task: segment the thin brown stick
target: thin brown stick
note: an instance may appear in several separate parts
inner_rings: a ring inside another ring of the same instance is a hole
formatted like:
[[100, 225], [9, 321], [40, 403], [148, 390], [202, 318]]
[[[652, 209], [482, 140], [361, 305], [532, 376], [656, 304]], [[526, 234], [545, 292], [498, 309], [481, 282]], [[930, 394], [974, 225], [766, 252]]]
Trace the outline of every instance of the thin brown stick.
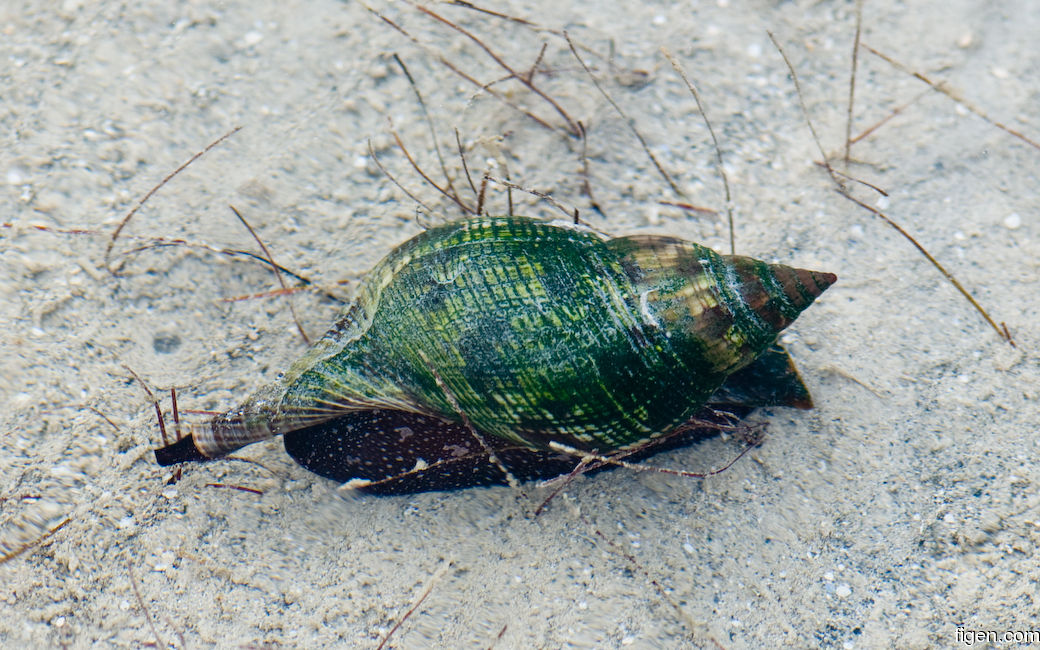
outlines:
[[14, 222], [1, 222], [0, 227], [7, 228], [14, 228], [17, 226], [28, 227], [36, 230], [53, 234], [88, 235], [101, 235], [106, 233], [96, 230], [74, 228], [70, 229], [65, 229], [39, 224], [28, 223], [26, 224]]
[[[507, 205], [507, 215], [511, 217], [514, 216], [514, 208], [512, 188], [506, 185]], [[511, 181], [509, 169], [504, 157], [503, 155], [499, 160], [505, 180]]]
[[450, 4], [465, 8], [520, 24], [537, 29], [537, 25], [525, 19], [498, 12], [472, 4], [463, 0], [451, 0]]
[[127, 565], [128, 573], [133, 591], [136, 599], [156, 640], [156, 644], [158, 648], [162, 648], [167, 647], [165, 643], [160, 636], [157, 630], [149, 610], [145, 603], [138, 587], [131, 563], [128, 560]]
[[711, 122], [707, 114], [703, 103], [697, 90], [686, 74], [680, 63], [666, 48], [662, 47], [661, 50], [685, 83], [688, 89], [693, 96], [699, 111], [712, 139], [715, 156], [715, 164], [717, 172], [723, 182], [729, 231], [731, 254], [735, 254], [735, 228], [731, 192], [727, 176], [724, 169], [721, 146]]
[[635, 126], [634, 122], [605, 90], [599, 82], [589, 67], [582, 58], [568, 33], [564, 31], [563, 35], [573, 55], [582, 67], [597, 89], [625, 122], [636, 138], [658, 172], [677, 196], [684, 197], [683, 193], [678, 187], [674, 181], [651, 151], [645, 139]]
[[419, 349], [418, 353], [437, 384], [453, 409], [459, 416], [471, 435], [481, 446], [491, 462], [503, 473], [510, 487], [519, 490], [523, 495], [519, 482], [502, 462], [486, 439], [477, 431], [459, 404], [453, 393], [430, 362], [426, 354]]
[[543, 42], [542, 46], [534, 62], [525, 76], [525, 78], [528, 82], [532, 82], [544, 58], [547, 48], [547, 43]]
[[487, 650], [493, 650], [494, 646], [502, 639], [506, 632], [509, 624], [504, 624], [500, 630], [496, 637], [488, 647]]
[[[536, 33], [548, 33], [563, 38], [564, 31], [541, 25], [530, 20], [496, 12], [482, 8], [461, 0], [455, 0], [450, 4], [470, 9], [512, 22], [519, 24]], [[618, 76], [618, 69], [614, 61], [614, 41], [610, 40], [610, 52], [606, 57], [592, 48], [576, 41], [575, 43], [580, 50], [593, 57], [606, 62], [614, 75]]]
[[249, 458], [244, 458], [236, 456], [226, 456], [221, 459], [224, 461], [232, 461], [256, 466], [264, 470], [275, 477], [281, 477], [282, 475], [259, 461]]
[[582, 146], [580, 155], [582, 168], [581, 172], [582, 180], [582, 191], [589, 199], [591, 208], [595, 210], [604, 217], [607, 217], [602, 207], [593, 194], [591, 182], [590, 162], [587, 154], [588, 146], [588, 140], [586, 127], [582, 121], [576, 122], [581, 130], [581, 138]]
[[601, 465], [612, 465], [642, 472], [657, 473], [672, 475], [688, 478], [705, 478], [717, 475], [727, 470], [756, 446], [748, 445], [735, 457], [729, 461], [721, 468], [702, 473], [691, 472], [683, 470], [653, 466], [621, 460], [616, 454], [607, 456], [582, 451], [560, 443], [553, 441], [548, 444], [552, 450], [574, 456], [588, 462], [596, 461]]
[[[269, 262], [280, 285], [283, 290], [287, 290], [288, 288], [279, 270], [280, 267], [274, 262], [273, 257], [265, 244], [245, 218], [233, 205], [229, 205], [230, 209], [249, 232], [260, 247]], [[305, 331], [296, 311], [292, 297], [287, 299], [292, 317], [300, 335], [306, 345], [310, 345], [311, 341]]]
[[455, 137], [458, 151], [464, 173], [471, 188], [471, 189], [476, 197], [478, 195], [478, 191], [474, 183], [471, 175], [469, 169], [465, 155], [464, 148], [462, 144], [458, 128], [454, 128]]
[[289, 295], [308, 290], [310, 287], [292, 287], [288, 289], [276, 289], [250, 294], [220, 298], [220, 302], [228, 303], [245, 301]]
[[1000, 327], [964, 286], [933, 256], [912, 236], [898, 224], [879, 210], [863, 202], [844, 191], [839, 192], [852, 202], [869, 211], [881, 219], [904, 237], [950, 282], [996, 332], [1000, 338], [1004, 339], [1013, 347], [1017, 347], [1006, 326]]
[[257, 495], [261, 495], [265, 494], [261, 490], [237, 485], [220, 483], [206, 483], [204, 487], [225, 488], [245, 492]]
[[[850, 191], [831, 166], [810, 118], [801, 90], [797, 75], [793, 66], [780, 44], [771, 32], [767, 32], [775, 47], [780, 54], [788, 68], [798, 96], [800, 106], [815, 143], [823, 159], [822, 163], [836, 185], [840, 194], [850, 201], [869, 211], [895, 230], [916, 248], [962, 295], [997, 333], [999, 337], [1005, 340], [1014, 347], [1015, 343], [1010, 337], [1008, 332], [997, 325], [987, 312], [952, 274], [914, 238], [911, 234], [889, 217], [877, 209], [852, 196]], [[865, 43], [864, 48], [873, 51]]]
[[402, 185], [383, 165], [376, 154], [370, 139], [368, 142], [370, 157], [384, 175], [407, 196], [413, 201], [424, 209], [430, 214], [434, 214], [434, 211], [414, 194]]
[[97, 408], [89, 405], [85, 407], [93, 412], [104, 420], [110, 425], [118, 432], [120, 429], [112, 420]]
[[924, 90], [912, 99], [904, 104], [892, 110], [886, 117], [867, 128], [856, 136], [851, 139], [851, 144], [855, 144], [867, 137], [900, 114], [906, 109], [917, 102], [923, 97], [933, 91], [929, 88]]
[[574, 211], [567, 208], [561, 204], [548, 194], [519, 185], [508, 180], [496, 178], [497, 177], [487, 176], [488, 181], [501, 185], [508, 188], [516, 189], [535, 196], [546, 201], [561, 211], [569, 218], [574, 217]]
[[[406, 471], [381, 479], [372, 480], [366, 479], [355, 479], [340, 485], [338, 489], [343, 492], [348, 492], [355, 489], [364, 489], [387, 484], [404, 479], [411, 476], [415, 476], [432, 469], [448, 467], [455, 464], [471, 461], [475, 458], [485, 458], [486, 454], [482, 451], [475, 452], [438, 460], [431, 462], [424, 466]], [[524, 450], [530, 451], [528, 448], [517, 445], [499, 448], [499, 452], [508, 452]]]
[[452, 563], [450, 559], [443, 563], [430, 579], [420, 596], [418, 598], [398, 621], [390, 629], [377, 647], [377, 650], [382, 650], [389, 641], [391, 637], [412, 614], [418, 609], [425, 599], [429, 596], [437, 582], [446, 574]]
[[836, 185], [844, 191], [848, 190], [842, 182], [831, 165], [823, 148], [820, 139], [813, 123], [810, 118], [808, 108], [805, 102], [799, 79], [793, 65], [788, 58], [785, 52], [772, 32], [766, 31], [769, 37], [785, 62], [791, 75], [802, 113], [816, 145], [821, 154], [822, 164]]
[[107, 246], [104, 257], [105, 268], [115, 275], [119, 272], [114, 271], [108, 266], [111, 252], [121, 232], [131, 219], [148, 200], [160, 189], [181, 172], [198, 159], [242, 129], [243, 127], [237, 126], [232, 129], [197, 153], [165, 177], [142, 197], [138, 202], [126, 215], [115, 229]]
[[391, 133], [397, 145], [413, 168], [425, 182], [434, 188], [444, 196], [459, 206], [464, 216], [470, 214], [474, 214], [474, 210], [469, 206], [464, 203], [454, 190], [450, 191], [446, 188], [439, 185], [420, 167], [410, 152], [405, 146], [402, 140], [391, 124]]
[[199, 415], [204, 416], [213, 417], [223, 414], [219, 411], [206, 410], [198, 409], [185, 409], [180, 412], [185, 414], [194, 415]]
[[[831, 171], [845, 179], [866, 187], [878, 193], [879, 195], [887, 197], [889, 196], [888, 192], [878, 186], [840, 171], [832, 167]], [[821, 167], [826, 167], [821, 161], [815, 161], [815, 164]]]
[[[535, 517], [578, 476], [587, 472], [597, 470], [607, 465], [626, 467], [635, 470], [684, 475], [691, 478], [703, 478], [717, 474], [727, 470], [753, 448], [758, 446], [760, 439], [753, 440], [746, 434], [747, 426], [738, 426], [739, 418], [735, 423], [733, 414], [712, 409], [713, 415], [731, 421], [731, 425], [714, 421], [692, 419], [665, 435], [635, 447], [605, 456], [584, 452], [556, 442], [550, 442], [550, 447], [559, 452], [577, 457], [581, 460], [574, 469], [566, 475], [561, 476], [542, 482], [541, 487], [557, 484], [552, 493], [547, 496], [534, 512]], [[681, 434], [698, 428], [713, 429], [720, 431], [740, 431], [748, 444], [742, 451], [722, 468], [701, 474], [688, 472], [681, 474], [682, 470], [672, 470], [639, 464], [622, 462], [624, 458], [647, 450]]]
[[125, 364], [121, 366], [128, 371], [143, 389], [152, 403], [155, 410], [163, 444], [165, 446], [170, 444], [167, 434], [164, 417], [158, 400], [146, 383], [134, 370]]
[[1018, 346], [1015, 344], [1010, 331], [1007, 325], [1003, 320], [1000, 324], [1005, 337], [1008, 341], [1014, 347]]
[[7, 552], [0, 557], [0, 565], [17, 557], [23, 553], [41, 543], [53, 535], [59, 530], [71, 522], [71, 518], [66, 518], [55, 526], [47, 530], [34, 540], [25, 543]]
[[448, 172], [446, 166], [437, 138], [437, 133], [425, 102], [414, 79], [408, 69], [398, 55], [395, 52], [392, 56], [405, 75], [414, 92], [422, 112], [426, 121], [439, 163], [442, 172], [445, 178], [448, 188], [453, 196], [457, 196], [451, 177]]
[[482, 179], [482, 180], [477, 198], [477, 215], [479, 216], [484, 214], [484, 205], [489, 177], [489, 175], [486, 171]]
[[178, 441], [181, 437], [180, 420], [175, 387], [170, 387], [171, 399], [171, 403], [172, 415], [174, 423], [174, 428]]
[[573, 120], [567, 113], [556, 101], [509, 65], [482, 40], [461, 26], [456, 24], [433, 11], [410, 0], [405, 0], [417, 10], [442, 23], [471, 40], [481, 48], [492, 60], [529, 89], [548, 103], [568, 125], [568, 130], [573, 137], [577, 137], [581, 134]]
[[718, 212], [714, 209], [698, 206], [688, 203], [683, 202], [659, 201], [658, 205], [670, 206], [679, 208], [683, 210], [717, 216]]
[[482, 83], [462, 70], [438, 52], [434, 51], [393, 21], [362, 2], [361, 3], [364, 8], [434, 57], [449, 70], [481, 90], [486, 92], [505, 105], [531, 119], [541, 126], [551, 131], [560, 130], [554, 126], [544, 119], [518, 105], [503, 94]]
[[[159, 237], [145, 238], [133, 237], [133, 239], [144, 240], [145, 244], [120, 253], [119, 257], [124, 259], [116, 266], [116, 271], [120, 272], [127, 262], [130, 256], [144, 251], [168, 247], [182, 247], [194, 250], [200, 250], [230, 257], [243, 257], [263, 264], [295, 279], [301, 283], [308, 286], [315, 285], [314, 281], [288, 268], [278, 264], [272, 266], [269, 260], [258, 254], [253, 252], [235, 249], [223, 248], [203, 243], [189, 241], [184, 239]], [[326, 291], [322, 290], [325, 296], [342, 303], [342, 299]]]
[[554, 489], [542, 502], [534, 511], [534, 517], [539, 516], [544, 509], [565, 489], [572, 483], [574, 479], [588, 471], [592, 458], [582, 458], [576, 466], [566, 475], [562, 479], [559, 476], [552, 480], [559, 480], [558, 485]]
[[856, 27], [851, 62], [847, 111], [844, 159], [845, 168], [848, 169], [850, 163], [852, 139], [851, 140], [855, 94], [855, 86], [858, 64], [858, 57], [862, 28], [863, 0], [856, 0]]
[[971, 103], [950, 87], [944, 82], [935, 82], [924, 75], [904, 65], [888, 55], [877, 50], [863, 42], [862, 47], [871, 53], [885, 61], [898, 70], [915, 78], [929, 85], [932, 89], [945, 95], [988, 123], [1018, 139], [1032, 147], [1040, 150], [1040, 143], [999, 121], [992, 119], [980, 108]]

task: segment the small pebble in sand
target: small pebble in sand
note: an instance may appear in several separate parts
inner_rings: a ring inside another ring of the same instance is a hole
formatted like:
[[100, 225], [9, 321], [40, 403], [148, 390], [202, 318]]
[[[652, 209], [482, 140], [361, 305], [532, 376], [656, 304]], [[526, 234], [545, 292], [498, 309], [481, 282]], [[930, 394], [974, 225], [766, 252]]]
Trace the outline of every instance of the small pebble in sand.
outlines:
[[261, 32], [254, 30], [247, 32], [243, 35], [242, 40], [243, 44], [247, 47], [252, 47], [258, 44], [263, 40], [264, 36]]
[[1003, 219], [1003, 223], [1007, 228], [1013, 230], [1019, 228], [1022, 224], [1021, 216], [1017, 213], [1012, 213]]

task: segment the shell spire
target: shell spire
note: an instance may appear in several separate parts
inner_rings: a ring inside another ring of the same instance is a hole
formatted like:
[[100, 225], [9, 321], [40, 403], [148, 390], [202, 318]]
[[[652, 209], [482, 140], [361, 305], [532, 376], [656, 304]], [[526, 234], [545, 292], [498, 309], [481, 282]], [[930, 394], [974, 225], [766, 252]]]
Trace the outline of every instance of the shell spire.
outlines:
[[752, 258], [740, 256], [723, 256], [728, 266], [727, 281], [735, 299], [730, 303], [746, 336], [753, 341], [763, 337], [771, 344], [778, 334], [786, 328], [828, 288], [836, 282], [837, 276], [832, 273], [812, 271], [779, 264], [771, 264]]
[[827, 272], [820, 272], [796, 268], [780, 264], [764, 264], [769, 273], [761, 273], [762, 262], [746, 257], [731, 257], [734, 266], [739, 269], [746, 268], [754, 276], [744, 280], [741, 289], [745, 299], [764, 319], [771, 320], [773, 325], [778, 331], [786, 328], [803, 311], [808, 307], [828, 288], [836, 282], [837, 275]]
[[699, 358], [691, 364], [704, 377], [703, 384], [722, 383], [725, 376], [747, 366], [772, 346], [780, 332], [787, 327], [837, 279], [834, 274], [794, 268], [743, 256], [721, 255], [699, 244], [668, 237], [640, 235], [610, 240], [609, 245], [618, 253], [640, 301], [639, 307], [645, 321], [666, 331], [673, 346], [685, 347], [688, 355]]

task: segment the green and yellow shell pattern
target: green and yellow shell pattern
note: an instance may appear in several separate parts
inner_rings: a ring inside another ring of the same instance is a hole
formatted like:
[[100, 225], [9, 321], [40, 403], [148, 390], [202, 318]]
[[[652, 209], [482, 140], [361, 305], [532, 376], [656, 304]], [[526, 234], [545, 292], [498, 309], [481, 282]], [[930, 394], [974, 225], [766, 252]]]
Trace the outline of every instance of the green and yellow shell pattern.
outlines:
[[448, 425], [466, 422], [481, 435], [516, 448], [545, 452], [554, 441], [580, 450], [608, 453], [641, 445], [678, 427], [701, 409], [729, 378], [772, 348], [780, 332], [837, 279], [833, 274], [802, 270], [739, 256], [721, 255], [702, 245], [670, 237], [644, 235], [607, 239], [585, 227], [521, 217], [480, 217], [432, 227], [391, 251], [366, 277], [356, 299], [336, 324], [275, 382], [257, 392], [238, 407], [194, 428], [188, 437], [158, 453], [162, 464], [219, 457], [258, 440], [312, 428], [351, 414], [394, 413]]

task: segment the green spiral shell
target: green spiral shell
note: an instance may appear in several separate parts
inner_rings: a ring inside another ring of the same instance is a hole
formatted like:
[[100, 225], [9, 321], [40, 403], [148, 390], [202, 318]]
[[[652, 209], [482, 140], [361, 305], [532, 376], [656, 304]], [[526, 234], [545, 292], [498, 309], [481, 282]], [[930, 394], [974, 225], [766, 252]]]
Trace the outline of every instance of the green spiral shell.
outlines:
[[354, 410], [391, 409], [460, 421], [464, 416], [479, 433], [540, 450], [554, 441], [585, 450], [612, 451], [637, 445], [676, 428], [702, 406], [730, 374], [748, 365], [774, 343], [778, 334], [836, 279], [832, 274], [806, 271], [737, 256], [724, 256], [697, 244], [667, 237], [640, 236], [605, 239], [587, 228], [520, 217], [482, 217], [433, 227], [396, 248], [368, 274], [356, 300], [331, 330], [280, 378], [239, 407], [192, 431], [193, 442], [203, 457], [216, 457], [260, 439], [301, 429]]

